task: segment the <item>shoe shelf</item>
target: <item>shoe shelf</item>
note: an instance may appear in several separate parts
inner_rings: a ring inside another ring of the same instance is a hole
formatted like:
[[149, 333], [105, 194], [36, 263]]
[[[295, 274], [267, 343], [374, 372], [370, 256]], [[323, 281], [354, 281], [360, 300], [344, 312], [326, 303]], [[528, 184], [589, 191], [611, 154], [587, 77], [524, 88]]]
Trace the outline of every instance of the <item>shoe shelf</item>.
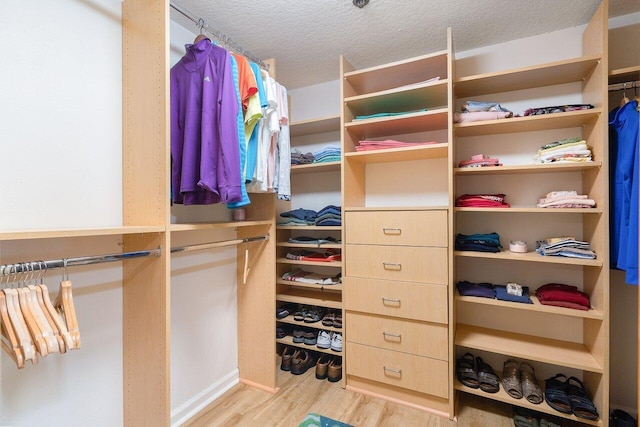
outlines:
[[494, 167], [460, 168], [454, 168], [454, 174], [460, 176], [492, 175], [511, 174], [526, 174], [549, 173], [576, 172], [582, 172], [596, 168], [600, 168], [603, 162], [597, 161], [590, 161], [592, 162], [570, 163], [531, 164], [527, 165], [509, 165]]
[[291, 174], [317, 173], [320, 172], [333, 172], [331, 171], [340, 172], [341, 162], [339, 161], [333, 161], [335, 162], [315, 163], [300, 165], [291, 165]]
[[572, 309], [541, 304], [535, 295], [530, 295], [533, 304], [528, 304], [503, 301], [495, 299], [467, 296], [462, 296], [456, 292], [455, 300], [460, 303], [477, 304], [516, 309], [518, 312], [527, 311], [531, 311], [577, 318], [600, 320], [604, 319], [603, 313], [599, 310], [594, 309], [584, 310]]
[[589, 208], [548, 208], [526, 207], [512, 207], [508, 208], [484, 208], [462, 207], [457, 207], [453, 209], [457, 212], [480, 212], [503, 213], [533, 213], [556, 214], [602, 214], [603, 212], [602, 208], [597, 207]]
[[564, 367], [574, 368], [599, 374], [603, 374], [603, 368], [583, 344], [499, 330], [485, 328], [464, 324], [458, 324], [456, 330], [455, 345], [462, 347], [521, 358]]
[[340, 328], [331, 327], [323, 325], [321, 321], [310, 323], [302, 321], [298, 321], [294, 320], [293, 314], [285, 318], [277, 319], [276, 318], [276, 322], [284, 323], [296, 326], [300, 328], [311, 328], [319, 330], [324, 330], [334, 332], [342, 333], [344, 329]]
[[460, 98], [535, 88], [582, 81], [591, 73], [601, 60], [601, 55], [589, 55], [581, 57], [515, 69], [468, 76], [456, 79], [454, 83], [456, 96]]
[[[581, 423], [596, 426], [603, 426], [604, 424], [601, 419], [595, 421], [579, 418], [572, 414], [567, 414], [557, 411], [552, 408], [544, 401], [539, 404], [534, 404], [528, 401], [526, 398], [516, 399], [510, 396], [500, 384], [500, 390], [496, 393], [488, 393], [481, 390], [468, 387], [459, 382], [458, 378], [454, 378], [454, 389], [470, 394], [509, 404], [514, 405], [540, 412]], [[502, 373], [498, 371], [495, 371], [499, 378], [502, 378]], [[544, 392], [544, 385], [540, 383], [541, 390]]]
[[312, 225], [306, 226], [287, 226], [279, 225], [275, 227], [278, 230], [289, 230], [312, 231], [341, 231], [343, 226], [316, 226]]
[[276, 294], [276, 300], [278, 301], [295, 303], [318, 306], [328, 308], [341, 309], [342, 305], [342, 298], [341, 293], [303, 289], [290, 288]]
[[603, 267], [603, 261], [599, 259], [584, 259], [564, 257], [548, 256], [542, 256], [533, 251], [525, 253], [514, 253], [502, 250], [504, 251], [496, 253], [469, 251], [454, 251], [454, 256], [459, 257], [484, 258], [488, 259], [516, 261], [533, 262], [552, 264], [560, 264], [595, 267]]
[[359, 139], [372, 138], [405, 133], [414, 133], [438, 129], [447, 129], [448, 121], [448, 109], [445, 107], [425, 111], [417, 112], [394, 116], [373, 118], [354, 121], [345, 123], [345, 130], [355, 139]]
[[305, 288], [317, 290], [322, 291], [342, 291], [343, 287], [342, 284], [328, 285], [314, 284], [298, 282], [294, 281], [289, 281], [280, 278], [276, 280], [276, 284], [290, 286], [300, 288]]
[[305, 265], [314, 266], [337, 267], [342, 267], [342, 262], [340, 261], [323, 262], [313, 261], [296, 260], [292, 260], [285, 258], [277, 258], [275, 262], [282, 264]]
[[373, 150], [371, 151], [345, 153], [345, 159], [351, 161], [357, 162], [365, 164], [375, 163], [396, 162], [442, 158], [446, 158], [448, 154], [448, 142], [409, 147], [405, 147], [390, 149]]
[[342, 356], [344, 352], [340, 351], [336, 351], [329, 349], [318, 348], [316, 344], [312, 345], [301, 343], [294, 343], [292, 336], [287, 336], [283, 338], [276, 338], [276, 343], [283, 344], [287, 346], [292, 346], [297, 348], [301, 348], [310, 351], [314, 351], [316, 352], [329, 354], [337, 356]]
[[297, 248], [320, 249], [341, 249], [342, 245], [338, 243], [334, 244], [322, 244], [320, 245], [314, 244], [294, 243], [284, 242], [277, 242], [276, 245], [278, 247], [290, 247]]

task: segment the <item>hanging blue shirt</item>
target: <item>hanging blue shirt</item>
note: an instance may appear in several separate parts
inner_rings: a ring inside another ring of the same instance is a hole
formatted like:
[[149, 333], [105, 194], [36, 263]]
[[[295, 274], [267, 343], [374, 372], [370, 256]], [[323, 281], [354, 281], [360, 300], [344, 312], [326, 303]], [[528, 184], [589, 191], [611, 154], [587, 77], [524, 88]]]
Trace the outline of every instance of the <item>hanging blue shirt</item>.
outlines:
[[610, 138], [611, 163], [610, 174], [613, 181], [610, 204], [611, 208], [611, 220], [613, 224], [610, 239], [611, 253], [611, 266], [626, 271], [626, 277], [625, 281], [629, 284], [638, 284], [638, 254], [639, 178], [639, 146], [640, 123], [638, 109], [638, 101], [629, 102], [619, 109], [612, 111], [613, 119], [609, 122], [617, 134], [617, 138]]

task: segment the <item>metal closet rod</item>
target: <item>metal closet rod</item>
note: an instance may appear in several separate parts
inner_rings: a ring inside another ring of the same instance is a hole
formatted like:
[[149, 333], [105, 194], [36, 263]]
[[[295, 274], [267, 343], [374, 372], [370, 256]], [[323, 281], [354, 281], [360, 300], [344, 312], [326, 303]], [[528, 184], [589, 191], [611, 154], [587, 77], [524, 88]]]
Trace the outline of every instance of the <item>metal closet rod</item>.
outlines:
[[628, 81], [630, 82], [625, 82], [613, 84], [608, 85], [608, 91], [618, 91], [627, 90], [631, 89], [632, 90], [635, 88], [640, 88], [640, 81]]
[[185, 9], [173, 3], [170, 3], [170, 7], [194, 23], [201, 31], [204, 30], [229, 47], [234, 51], [241, 54], [257, 64], [265, 70], [269, 70], [269, 66], [260, 59], [245, 49], [229, 37], [217, 31], [210, 29], [203, 18], [195, 18], [193, 14]]
[[[42, 260], [0, 265], [0, 277], [16, 274], [33, 272], [37, 271], [78, 266], [120, 261], [137, 258], [145, 257], [153, 255], [157, 256], [161, 256], [161, 248], [158, 249], [101, 255], [56, 259], [58, 260]], [[201, 250], [218, 247], [228, 246], [259, 241], [268, 240], [270, 235], [257, 236], [241, 239], [237, 239], [176, 247], [171, 248], [171, 253]]]

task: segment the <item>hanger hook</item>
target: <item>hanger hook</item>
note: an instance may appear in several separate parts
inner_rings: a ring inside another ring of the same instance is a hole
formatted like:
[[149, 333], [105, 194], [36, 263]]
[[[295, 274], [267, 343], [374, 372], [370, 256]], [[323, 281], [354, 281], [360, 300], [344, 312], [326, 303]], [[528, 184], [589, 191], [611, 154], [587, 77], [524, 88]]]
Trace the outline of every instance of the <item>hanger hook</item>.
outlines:
[[203, 28], [205, 24], [205, 22], [203, 18], [199, 18], [198, 21], [197, 25], [199, 29], [199, 31], [202, 36], [203, 33]]

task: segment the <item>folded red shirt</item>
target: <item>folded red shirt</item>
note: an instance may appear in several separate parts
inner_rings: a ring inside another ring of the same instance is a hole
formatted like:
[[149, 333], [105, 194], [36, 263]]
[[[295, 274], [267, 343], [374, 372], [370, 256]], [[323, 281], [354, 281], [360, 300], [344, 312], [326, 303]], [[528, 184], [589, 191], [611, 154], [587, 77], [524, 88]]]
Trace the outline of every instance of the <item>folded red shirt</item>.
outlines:
[[[542, 305], [543, 303], [550, 302], [564, 302], [579, 305], [588, 308], [590, 307], [590, 302], [589, 297], [586, 293], [579, 291], [576, 286], [554, 283], [550, 283], [540, 287], [536, 290], [536, 294]], [[556, 304], [548, 304], [551, 305], [558, 305]]]

